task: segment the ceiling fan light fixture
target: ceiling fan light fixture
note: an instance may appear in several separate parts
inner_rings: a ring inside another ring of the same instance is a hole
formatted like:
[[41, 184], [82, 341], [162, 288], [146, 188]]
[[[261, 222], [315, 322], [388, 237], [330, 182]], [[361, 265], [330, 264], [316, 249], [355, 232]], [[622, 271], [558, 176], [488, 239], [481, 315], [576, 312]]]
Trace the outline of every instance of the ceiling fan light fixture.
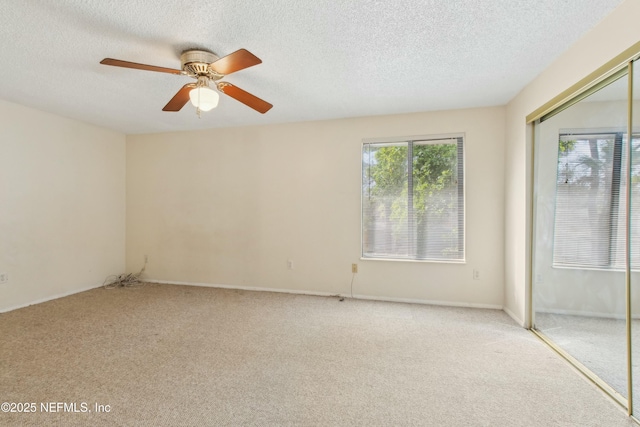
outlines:
[[[196, 112], [199, 118], [202, 111], [209, 111], [217, 107], [219, 99], [218, 91], [263, 114], [271, 109], [273, 105], [229, 83], [219, 81], [228, 75], [247, 68], [260, 64], [261, 60], [246, 49], [240, 49], [221, 58], [211, 52], [203, 50], [188, 50], [183, 52], [181, 56], [181, 69], [174, 69], [108, 58], [103, 59], [100, 63], [104, 65], [181, 75], [196, 79], [198, 83], [189, 83], [184, 85], [161, 110], [168, 112], [178, 112], [190, 101], [196, 108]], [[216, 86], [217, 92], [208, 86], [213, 82]]]
[[192, 89], [189, 93], [189, 97], [193, 105], [197, 108], [202, 111], [209, 111], [218, 106], [219, 94], [214, 90], [207, 86], [200, 86]]

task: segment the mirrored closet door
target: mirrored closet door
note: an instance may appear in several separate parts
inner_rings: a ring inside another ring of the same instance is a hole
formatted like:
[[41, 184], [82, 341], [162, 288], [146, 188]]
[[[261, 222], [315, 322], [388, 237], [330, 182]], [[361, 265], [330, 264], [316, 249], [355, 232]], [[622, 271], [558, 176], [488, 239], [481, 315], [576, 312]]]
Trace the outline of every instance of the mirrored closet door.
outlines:
[[526, 122], [531, 124], [533, 148], [531, 256], [531, 268], [528, 318], [531, 330], [614, 399], [640, 423], [640, 41], [529, 115]]

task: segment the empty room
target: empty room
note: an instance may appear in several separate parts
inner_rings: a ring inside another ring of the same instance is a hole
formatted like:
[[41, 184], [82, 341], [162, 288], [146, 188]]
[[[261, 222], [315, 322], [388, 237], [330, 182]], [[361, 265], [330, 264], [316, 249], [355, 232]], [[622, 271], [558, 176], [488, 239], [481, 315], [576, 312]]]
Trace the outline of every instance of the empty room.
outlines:
[[0, 425], [260, 426], [636, 426], [640, 411], [640, 28], [640, 1], [629, 0], [350, 1], [189, 1], [5, 0], [0, 3], [0, 339]]

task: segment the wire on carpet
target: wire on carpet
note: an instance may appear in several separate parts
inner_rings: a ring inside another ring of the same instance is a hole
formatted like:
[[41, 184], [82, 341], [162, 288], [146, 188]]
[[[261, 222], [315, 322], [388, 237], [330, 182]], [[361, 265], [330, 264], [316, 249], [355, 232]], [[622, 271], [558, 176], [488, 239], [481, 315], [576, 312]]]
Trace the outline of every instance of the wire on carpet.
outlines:
[[[353, 286], [356, 273], [353, 273], [353, 274], [350, 285], [350, 297], [353, 298]], [[339, 299], [339, 301], [344, 301], [345, 298], [346, 297], [340, 294], [333, 294], [335, 295], [331, 295], [331, 297], [335, 297]]]
[[103, 283], [103, 288], [108, 289], [113, 289], [119, 287], [130, 287], [139, 286], [143, 284], [141, 277], [146, 268], [146, 260], [141, 270], [137, 273], [129, 273], [117, 275], [112, 275], [107, 277]]
[[356, 274], [357, 273], [353, 273], [351, 281], [350, 290], [350, 295], [353, 300], [353, 285]]

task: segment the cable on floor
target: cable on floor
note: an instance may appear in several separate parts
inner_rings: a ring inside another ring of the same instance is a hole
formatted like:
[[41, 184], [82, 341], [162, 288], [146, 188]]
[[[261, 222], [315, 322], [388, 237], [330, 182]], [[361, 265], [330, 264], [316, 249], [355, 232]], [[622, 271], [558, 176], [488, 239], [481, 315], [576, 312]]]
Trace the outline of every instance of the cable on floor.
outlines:
[[130, 287], [139, 286], [143, 284], [141, 277], [146, 268], [146, 260], [141, 270], [137, 273], [129, 273], [117, 275], [112, 275], [107, 277], [103, 283], [103, 288], [108, 289], [113, 289], [119, 287]]
[[357, 273], [353, 273], [352, 276], [352, 278], [350, 288], [350, 293], [352, 299], [353, 297], [353, 287], [354, 281], [356, 274]]

